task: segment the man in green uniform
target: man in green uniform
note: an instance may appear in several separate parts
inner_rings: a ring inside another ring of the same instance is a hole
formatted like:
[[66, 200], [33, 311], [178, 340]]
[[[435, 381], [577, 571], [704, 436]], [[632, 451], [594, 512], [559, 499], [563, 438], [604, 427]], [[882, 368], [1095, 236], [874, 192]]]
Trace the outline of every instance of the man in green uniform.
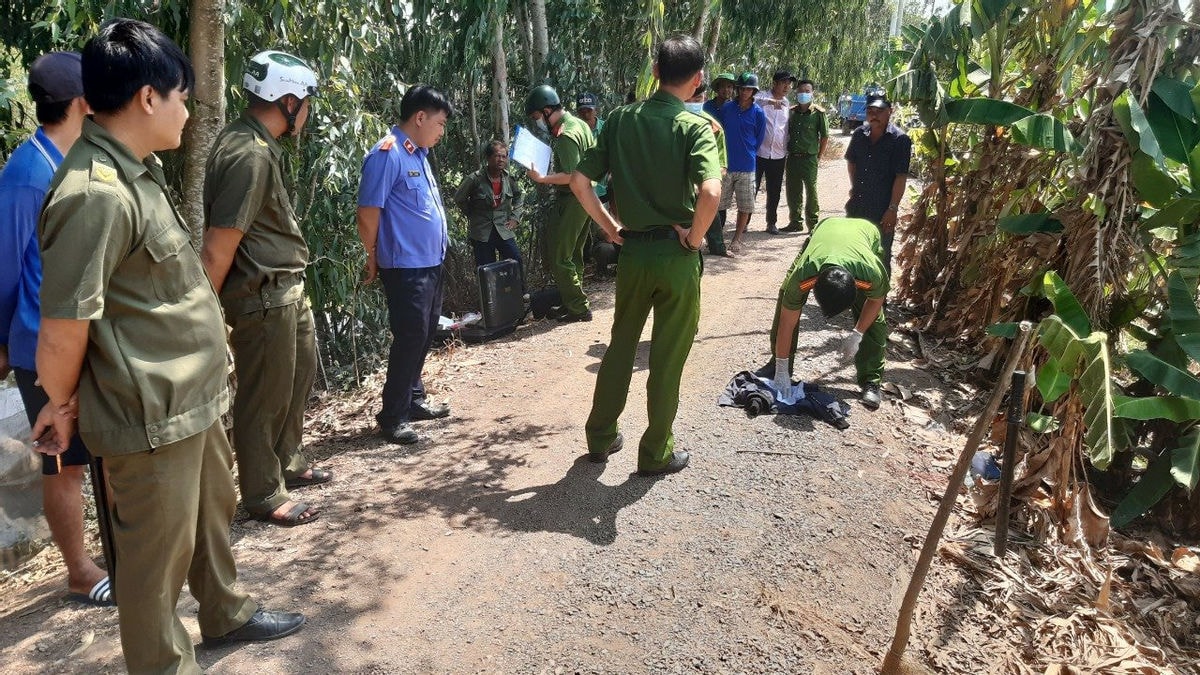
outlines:
[[[690, 112], [700, 115], [709, 121], [717, 143], [718, 155], [722, 179], [727, 171], [728, 163], [724, 132], [723, 128], [715, 116], [705, 109], [706, 105], [704, 95], [707, 88], [703, 82], [696, 90], [693, 97], [684, 102], [685, 108]], [[707, 242], [709, 254], [730, 257], [725, 244], [723, 235], [724, 223], [724, 212], [718, 211], [705, 236]]]
[[63, 161], [48, 192], [38, 231], [45, 276], [40, 291], [42, 319], [36, 358], [38, 375], [49, 399], [32, 430], [38, 451], [54, 455], [65, 449], [76, 426], [92, 454], [104, 459], [112, 501], [112, 522], [117, 568], [114, 580], [123, 652], [130, 673], [199, 673], [190, 636], [174, 611], [185, 578], [199, 605], [199, 628], [207, 644], [278, 638], [301, 629], [302, 614], [265, 612], [235, 586], [236, 570], [229, 542], [229, 528], [236, 505], [231, 454], [219, 417], [229, 404], [225, 378], [225, 338], [220, 306], [185, 225], [169, 199], [160, 161], [152, 153], [178, 147], [188, 114], [185, 101], [194, 78], [185, 54], [152, 26], [139, 21], [118, 19], [106, 22], [82, 50], [82, 74], [85, 97], [94, 114]]
[[226, 127], [216, 141], [207, 162], [204, 190], [205, 229], [202, 256], [205, 269], [220, 297], [231, 332], [237, 388], [233, 405], [233, 434], [243, 506], [256, 519], [288, 527], [314, 521], [319, 510], [292, 498], [288, 490], [331, 480], [331, 472], [310, 467], [302, 452], [303, 415], [316, 370], [316, 353], [312, 315], [304, 293], [304, 274], [309, 252], [284, 184], [280, 136], [298, 136], [306, 123], [317, 86], [316, 74], [301, 60], [283, 52], [265, 51], [249, 59], [243, 83], [250, 104], [244, 114]]
[[546, 255], [550, 270], [561, 295], [566, 314], [558, 319], [565, 322], [590, 321], [592, 316], [588, 300], [583, 290], [584, 254], [588, 231], [588, 216], [569, 186], [572, 174], [584, 153], [595, 145], [595, 138], [590, 127], [583, 121], [564, 110], [557, 92], [547, 85], [540, 85], [532, 90], [527, 98], [525, 109], [527, 114], [538, 128], [551, 136], [554, 173], [544, 176], [531, 169], [528, 173], [530, 179], [536, 183], [555, 186], [555, 201], [546, 229]]
[[[649, 311], [654, 311], [647, 390], [648, 426], [639, 443], [638, 470], [643, 476], [678, 472], [688, 465], [689, 454], [675, 448], [672, 426], [678, 407], [680, 378], [697, 330], [699, 318], [700, 264], [698, 252], [715, 214], [721, 187], [721, 173], [714, 133], [709, 121], [684, 109], [683, 101], [691, 97], [701, 82], [704, 53], [698, 41], [688, 36], [675, 36], [660, 44], [653, 72], [660, 81], [659, 90], [647, 100], [618, 109], [610, 115], [598, 145], [587, 153], [570, 179], [573, 192], [611, 240], [624, 244], [618, 265], [614, 320], [610, 344], [601, 363], [585, 433], [591, 461], [603, 462], [624, 443], [617, 422], [626, 402], [637, 347]], [[593, 194], [590, 181], [611, 172], [621, 220], [619, 224]]]
[[[814, 84], [807, 79], [798, 81], [796, 88], [796, 105], [791, 108], [788, 121], [788, 156], [786, 166], [786, 189], [789, 212], [789, 223], [784, 231], [801, 231], [804, 224], [811, 231], [819, 218], [819, 205], [816, 183], [819, 159], [825, 150], [829, 135], [827, 116], [823, 109], [813, 103]], [[801, 211], [803, 207], [804, 223], [801, 222]]]
[[[797, 346], [801, 310], [812, 290], [825, 316], [830, 318], [851, 307], [857, 324], [839, 346], [842, 357], [855, 359], [858, 382], [862, 388], [861, 401], [870, 409], [878, 408], [881, 402], [880, 385], [884, 363], [887, 329], [883, 308], [889, 286], [888, 276], [883, 265], [879, 229], [868, 220], [838, 217], [821, 221], [792, 265], [781, 287], [770, 336], [774, 363], [774, 379], [778, 390], [784, 388], [789, 382]], [[770, 377], [771, 364], [758, 370], [759, 376]]]

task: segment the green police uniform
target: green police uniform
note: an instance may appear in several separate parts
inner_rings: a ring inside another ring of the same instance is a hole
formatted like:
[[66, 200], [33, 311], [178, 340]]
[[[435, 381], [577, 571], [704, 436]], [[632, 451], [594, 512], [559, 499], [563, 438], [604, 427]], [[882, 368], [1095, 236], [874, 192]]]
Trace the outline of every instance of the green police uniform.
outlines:
[[[725, 221], [722, 213], [718, 212], [713, 223], [707, 231], [705, 235], [709, 253], [713, 255], [725, 255], [727, 251], [723, 234]], [[717, 145], [719, 165], [723, 172], [728, 168], [727, 150], [723, 128], [719, 121], [712, 115], [706, 111], [701, 111], [700, 115], [708, 120], [713, 131]]]
[[792, 107], [788, 122], [788, 156], [786, 166], [786, 190], [789, 212], [789, 228], [798, 230], [801, 226], [801, 208], [804, 212], [804, 223], [811, 230], [817, 222], [819, 215], [819, 205], [816, 184], [821, 141], [829, 136], [827, 116], [824, 110], [814, 104], [806, 112], [798, 105]]
[[[853, 316], [857, 320], [867, 299], [885, 298], [889, 288], [889, 280], [882, 261], [882, 249], [878, 227], [863, 219], [838, 217], [822, 220], [814, 230], [805, 247], [795, 259], [781, 287], [770, 336], [773, 356], [778, 328], [780, 307], [799, 311], [806, 302], [811, 285], [824, 265], [836, 265], [844, 268], [855, 278], [858, 291], [852, 306]], [[883, 310], [865, 333], [855, 358], [858, 384], [879, 383], [883, 372], [887, 332], [885, 316]], [[793, 364], [799, 332], [797, 325], [788, 356]]]
[[217, 637], [246, 624], [258, 607], [234, 587], [236, 571], [229, 545], [229, 527], [236, 506], [231, 451], [218, 419], [228, 406], [225, 372], [225, 339], [220, 306], [185, 226], [167, 196], [161, 164], [152, 154], [143, 162], [97, 124], [87, 120], [81, 136], [64, 159], [47, 195], [39, 230], [44, 268], [40, 307], [44, 318], [89, 320], [88, 342], [79, 384], [79, 430], [90, 451], [105, 459], [112, 499], [112, 524], [119, 569], [116, 590], [123, 651], [129, 672], [198, 672], [190, 638], [174, 611], [185, 578], [198, 602], [201, 633]]
[[492, 180], [485, 168], [465, 178], [454, 195], [453, 201], [467, 215], [469, 236], [473, 241], [484, 242], [490, 241], [493, 230], [504, 240], [511, 240], [515, 238], [515, 234], [506, 224], [511, 221], [522, 221], [524, 195], [516, 180], [506, 172], [501, 174], [501, 186], [498, 203], [492, 185]]
[[721, 179], [716, 138], [708, 120], [685, 110], [680, 99], [661, 91], [646, 100], [620, 108], [610, 115], [597, 147], [586, 153], [577, 170], [593, 180], [611, 172], [623, 230], [624, 244], [618, 264], [614, 320], [611, 339], [598, 373], [591, 413], [585, 426], [589, 452], [603, 455], [618, 433], [617, 421], [625, 406], [637, 347], [649, 311], [654, 311], [647, 390], [648, 426], [639, 444], [638, 469], [652, 471], [667, 466], [673, 455], [672, 424], [678, 408], [680, 378], [699, 323], [700, 266], [698, 254], [681, 246], [672, 224], [690, 226], [694, 213], [697, 186], [707, 179]]
[[[566, 310], [578, 316], [590, 310], [582, 286], [588, 215], [568, 186], [556, 186], [556, 197], [546, 233], [546, 258]], [[575, 170], [585, 152], [597, 143], [590, 128], [584, 121], [563, 110], [559, 135], [552, 141], [552, 153], [556, 172], [570, 173]]]
[[305, 300], [304, 275], [309, 253], [283, 181], [280, 144], [256, 118], [245, 113], [222, 131], [214, 144], [206, 166], [203, 204], [206, 228], [234, 228], [243, 234], [219, 295], [228, 322], [238, 384], [233, 405], [233, 437], [243, 504], [248, 512], [256, 516], [268, 515], [291, 499], [285, 482], [306, 473], [309, 465], [302, 452], [303, 414], [316, 373], [316, 352], [312, 314]]

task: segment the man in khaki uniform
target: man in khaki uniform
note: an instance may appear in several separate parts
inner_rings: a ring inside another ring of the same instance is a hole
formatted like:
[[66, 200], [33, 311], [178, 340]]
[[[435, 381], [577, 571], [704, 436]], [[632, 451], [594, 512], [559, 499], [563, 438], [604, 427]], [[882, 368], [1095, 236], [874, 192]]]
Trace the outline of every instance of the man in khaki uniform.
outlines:
[[571, 175], [584, 153], [595, 145], [595, 138], [588, 124], [564, 110], [557, 92], [547, 85], [540, 85], [532, 90], [527, 98], [525, 112], [537, 126], [552, 137], [552, 155], [555, 172], [545, 176], [532, 169], [528, 171], [528, 177], [536, 183], [555, 186], [555, 200], [552, 215], [548, 218], [545, 241], [547, 261], [567, 312], [558, 319], [564, 322], [591, 321], [592, 315], [587, 297], [582, 288], [584, 269], [584, 253], [588, 232], [588, 216], [569, 186]]
[[184, 53], [153, 27], [139, 21], [117, 19], [105, 23], [82, 51], [84, 96], [95, 114], [63, 161], [51, 185], [39, 225], [44, 277], [40, 292], [42, 319], [35, 365], [50, 402], [40, 412], [33, 431], [37, 449], [46, 454], [62, 453], [76, 427], [93, 454], [104, 459], [109, 478], [117, 567], [114, 581], [124, 657], [130, 673], [198, 673], [191, 638], [174, 612], [184, 579], [199, 603], [199, 624], [205, 643], [276, 639], [300, 629], [304, 615], [263, 611], [235, 586], [236, 571], [229, 543], [229, 527], [235, 508], [231, 452], [218, 418], [227, 407], [224, 335], [219, 304], [185, 226], [167, 195], [162, 168], [153, 151], [177, 148], [188, 113], [185, 103], [194, 75]]
[[[600, 365], [590, 414], [585, 428], [590, 460], [603, 463], [624, 444], [616, 423], [625, 406], [639, 340], [651, 309], [654, 313], [647, 390], [648, 426], [639, 443], [638, 474], [651, 476], [677, 472], [688, 466], [689, 453], [675, 448], [672, 426], [678, 407], [681, 375], [698, 328], [701, 266], [699, 250], [716, 213], [721, 187], [721, 170], [713, 127], [708, 120], [685, 109], [683, 101], [692, 97], [701, 81], [704, 51], [696, 40], [686, 35], [667, 39], [659, 46], [654, 72], [661, 82], [659, 90], [647, 100], [613, 111], [597, 146], [586, 153], [571, 178], [570, 186], [582, 205], [612, 240], [623, 245], [617, 273], [614, 319], [610, 344]], [[591, 181], [611, 172], [621, 223], [605, 210], [591, 189]]]
[[284, 52], [268, 51], [255, 55], [247, 65], [243, 85], [251, 102], [246, 112], [221, 132], [207, 162], [204, 194], [205, 234], [201, 260], [221, 300], [229, 324], [238, 386], [233, 405], [233, 435], [244, 507], [254, 518], [289, 527], [314, 521], [319, 513], [315, 507], [291, 499], [289, 489], [330, 481], [332, 473], [309, 466], [302, 452], [303, 414], [317, 366], [312, 313], [305, 300], [304, 275], [309, 253], [284, 184], [279, 137], [299, 135], [306, 121], [317, 84], [316, 74], [302, 61]]

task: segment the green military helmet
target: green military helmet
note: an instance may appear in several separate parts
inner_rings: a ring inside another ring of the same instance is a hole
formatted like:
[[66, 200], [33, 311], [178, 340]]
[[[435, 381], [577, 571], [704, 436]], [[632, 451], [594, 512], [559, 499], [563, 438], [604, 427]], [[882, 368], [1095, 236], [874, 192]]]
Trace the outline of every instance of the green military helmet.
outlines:
[[721, 81], [726, 81], [736, 86], [738, 78], [733, 73], [723, 72], [714, 77], [711, 83], [712, 88], [715, 89], [721, 86]]
[[757, 92], [760, 91], [758, 77], [754, 73], [748, 72], [744, 72], [738, 77], [737, 86], [742, 87], [748, 87], [753, 89]]
[[539, 85], [530, 92], [527, 98], [525, 106], [525, 112], [527, 115], [540, 110], [546, 107], [557, 107], [561, 106], [561, 100], [555, 89], [547, 85]]

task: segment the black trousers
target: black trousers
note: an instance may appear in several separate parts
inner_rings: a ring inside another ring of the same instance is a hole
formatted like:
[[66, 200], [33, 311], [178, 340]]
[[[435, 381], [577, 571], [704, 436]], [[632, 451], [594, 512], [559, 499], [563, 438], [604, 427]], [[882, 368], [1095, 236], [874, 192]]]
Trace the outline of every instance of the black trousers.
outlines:
[[769, 230], [775, 228], [777, 221], [777, 215], [783, 183], [786, 165], [786, 158], [770, 159], [759, 156], [756, 159], [756, 192], [759, 188], [765, 175], [766, 181], [766, 223]]
[[441, 265], [436, 267], [405, 269], [380, 269], [379, 273], [385, 293], [389, 316], [389, 324], [393, 337], [389, 355], [386, 380], [382, 394], [382, 408], [376, 419], [382, 427], [399, 425], [409, 421], [411, 407], [424, 401], [426, 394], [421, 375], [425, 360], [436, 330], [441, 311], [443, 291], [443, 273]]

